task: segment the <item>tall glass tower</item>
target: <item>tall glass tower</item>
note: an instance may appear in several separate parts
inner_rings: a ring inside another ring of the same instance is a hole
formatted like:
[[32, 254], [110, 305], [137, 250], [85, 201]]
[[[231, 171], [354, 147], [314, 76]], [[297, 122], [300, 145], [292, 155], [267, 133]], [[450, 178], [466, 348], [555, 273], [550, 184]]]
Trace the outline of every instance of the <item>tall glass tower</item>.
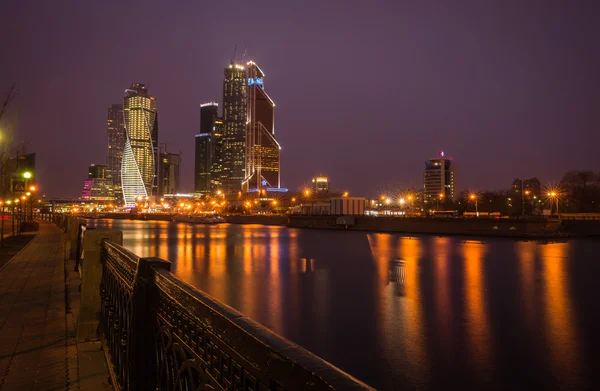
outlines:
[[107, 158], [106, 177], [112, 190], [117, 202], [121, 202], [122, 195], [121, 184], [121, 167], [123, 155], [123, 151], [125, 142], [125, 134], [123, 120], [123, 104], [113, 104], [108, 110], [107, 130], [108, 146]]
[[158, 121], [156, 99], [150, 96], [144, 84], [133, 83], [131, 87], [126, 90], [123, 103], [123, 114], [125, 130], [125, 142], [121, 167], [121, 179], [124, 202], [130, 206], [134, 205], [138, 196], [149, 199], [157, 195], [157, 179]]
[[247, 67], [247, 102], [246, 149], [246, 160], [245, 177], [243, 183], [243, 188], [246, 192], [252, 189], [271, 188], [280, 188], [280, 146], [274, 136], [274, 103], [264, 89], [264, 81], [265, 75], [255, 62], [248, 62]]
[[224, 190], [228, 192], [236, 192], [240, 190], [242, 182], [245, 177], [246, 130], [247, 108], [246, 69], [242, 64], [231, 62], [224, 72], [223, 105], [223, 135], [222, 139], [223, 147], [223, 162], [222, 166], [223, 186]]

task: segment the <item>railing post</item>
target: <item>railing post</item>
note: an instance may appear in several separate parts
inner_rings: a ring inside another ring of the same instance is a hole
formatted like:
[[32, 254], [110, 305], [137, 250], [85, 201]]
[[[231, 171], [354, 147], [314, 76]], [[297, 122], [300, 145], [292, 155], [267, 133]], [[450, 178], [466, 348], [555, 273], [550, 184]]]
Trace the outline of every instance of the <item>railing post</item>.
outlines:
[[101, 262], [102, 246], [103, 240], [109, 240], [120, 245], [122, 244], [122, 232], [114, 230], [91, 230], [86, 232], [83, 245], [84, 253], [84, 259], [81, 266], [81, 284], [80, 311], [77, 323], [77, 341], [95, 340], [98, 339], [97, 329], [98, 329], [101, 308], [100, 285], [103, 271]]
[[156, 360], [154, 327], [156, 320], [156, 309], [158, 301], [152, 294], [152, 279], [154, 271], [160, 269], [170, 271], [171, 262], [158, 258], [140, 258], [134, 279], [133, 286], [132, 303], [131, 344], [130, 357], [131, 381], [133, 390], [155, 390], [158, 379], [156, 371]]

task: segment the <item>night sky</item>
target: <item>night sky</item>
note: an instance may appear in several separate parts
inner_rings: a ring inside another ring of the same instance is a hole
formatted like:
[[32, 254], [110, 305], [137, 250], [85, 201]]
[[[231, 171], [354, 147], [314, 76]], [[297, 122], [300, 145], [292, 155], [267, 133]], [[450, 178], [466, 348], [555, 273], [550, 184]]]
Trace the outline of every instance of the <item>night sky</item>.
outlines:
[[459, 164], [459, 189], [507, 189], [514, 178], [536, 176], [544, 183], [557, 182], [565, 171], [575, 169], [600, 170], [600, 34], [598, 1], [363, 1], [108, 1], [51, 1], [3, 0], [0, 5], [0, 91], [3, 95], [13, 81], [19, 92], [10, 115], [18, 120], [14, 136], [36, 154], [40, 185], [49, 196], [79, 196], [89, 163], [105, 163], [107, 107], [122, 100], [123, 90], [133, 82], [146, 83], [159, 105], [159, 143], [167, 143], [170, 152], [182, 152], [182, 192], [193, 188], [194, 135], [199, 128], [199, 104], [216, 99], [221, 105], [223, 70], [238, 45], [238, 55], [247, 47], [246, 60], [254, 60], [266, 73], [265, 88], [276, 103], [275, 134], [282, 147], [282, 185], [295, 190], [319, 172], [329, 176], [333, 187], [370, 197], [385, 189], [422, 186], [423, 161], [443, 150]]

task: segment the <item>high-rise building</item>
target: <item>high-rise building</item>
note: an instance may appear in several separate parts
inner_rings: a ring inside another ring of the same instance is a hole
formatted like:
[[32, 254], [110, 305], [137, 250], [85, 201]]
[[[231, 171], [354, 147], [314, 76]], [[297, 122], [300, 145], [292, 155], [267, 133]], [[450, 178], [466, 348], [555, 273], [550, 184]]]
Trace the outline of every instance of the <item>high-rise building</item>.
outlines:
[[97, 179], [95, 178], [104, 179], [108, 179], [108, 170], [107, 165], [99, 164], [90, 164], [88, 168], [88, 179]]
[[322, 175], [318, 176], [317, 176], [312, 179], [313, 187], [313, 191], [316, 193], [328, 193], [329, 189], [329, 187], [328, 178]]
[[200, 132], [195, 135], [195, 175], [194, 190], [198, 193], [209, 193], [211, 190], [211, 182], [213, 171], [213, 163], [215, 155], [215, 138], [216, 124], [218, 117], [218, 103], [214, 102], [206, 103], [200, 105]]
[[226, 69], [225, 67], [223, 90], [223, 123], [224, 127], [223, 134], [223, 187], [226, 192], [235, 192], [240, 190], [242, 182], [245, 176], [246, 159], [245, 161], [246, 145], [247, 98], [246, 77], [246, 70], [243, 65], [232, 61]]
[[157, 144], [158, 138], [158, 119], [156, 99], [150, 96], [144, 84], [133, 83], [125, 92], [123, 107], [125, 134], [125, 141], [121, 169], [121, 179], [124, 202], [128, 205], [134, 205], [138, 196], [151, 198], [157, 195], [157, 174], [158, 166], [156, 161], [158, 148]]
[[456, 168], [451, 158], [446, 158], [444, 153], [442, 150], [439, 157], [431, 159], [425, 162], [424, 181], [424, 202], [434, 202], [440, 198], [455, 200], [457, 195], [456, 188]]
[[280, 147], [274, 136], [274, 103], [265, 90], [265, 74], [256, 63], [250, 61], [247, 65], [247, 103], [246, 148], [246, 166], [243, 187], [246, 191], [263, 188], [280, 188]]
[[88, 178], [84, 182], [81, 198], [84, 200], [106, 202], [110, 202], [114, 200], [112, 188], [112, 181], [107, 176], [108, 172], [107, 165], [99, 164], [90, 164], [88, 168]]
[[215, 121], [212, 143], [213, 145], [212, 156], [211, 185], [212, 190], [215, 191], [222, 190], [223, 186], [223, 136], [224, 124], [222, 118], [217, 118]]
[[159, 164], [159, 195], [162, 196], [166, 194], [177, 194], [179, 187], [179, 178], [180, 156], [179, 154], [171, 153], [165, 151], [160, 153]]
[[121, 180], [121, 166], [125, 141], [125, 133], [123, 121], [123, 104], [113, 104], [108, 110], [107, 132], [108, 140], [107, 167], [106, 177], [109, 179], [115, 198], [120, 202], [122, 197]]

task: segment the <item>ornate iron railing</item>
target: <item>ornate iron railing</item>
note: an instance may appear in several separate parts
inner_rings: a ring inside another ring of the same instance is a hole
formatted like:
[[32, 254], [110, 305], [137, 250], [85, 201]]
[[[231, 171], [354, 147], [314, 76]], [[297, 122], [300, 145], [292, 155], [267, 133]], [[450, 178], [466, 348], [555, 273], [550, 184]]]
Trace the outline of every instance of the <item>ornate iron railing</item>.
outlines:
[[281, 337], [226, 305], [180, 280], [169, 272], [170, 263], [157, 258], [140, 258], [115, 243], [104, 241], [102, 252], [103, 273], [101, 285], [102, 304], [99, 331], [115, 388], [125, 390], [299, 390], [371, 389], [368, 386], [304, 349]]

